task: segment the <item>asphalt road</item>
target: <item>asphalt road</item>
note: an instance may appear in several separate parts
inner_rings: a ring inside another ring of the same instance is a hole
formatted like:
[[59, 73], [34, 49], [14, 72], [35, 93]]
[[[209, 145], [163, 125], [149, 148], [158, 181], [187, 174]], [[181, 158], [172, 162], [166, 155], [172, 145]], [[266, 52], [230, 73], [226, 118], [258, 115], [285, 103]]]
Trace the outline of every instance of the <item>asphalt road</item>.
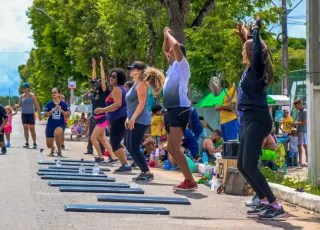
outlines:
[[[48, 181], [40, 179], [36, 173], [39, 167], [37, 161], [39, 150], [23, 149], [23, 131], [18, 114], [13, 120], [12, 147], [5, 156], [0, 156], [0, 229], [11, 230], [78, 229], [150, 229], [154, 230], [161, 229], [181, 229], [185, 230], [194, 229], [198, 230], [205, 229], [311, 229], [320, 229], [320, 218], [315, 214], [311, 214], [304, 209], [285, 204], [285, 208], [288, 212], [289, 219], [278, 221], [260, 221], [254, 218], [247, 218], [244, 202], [249, 197], [240, 197], [225, 195], [218, 195], [210, 191], [208, 187], [200, 185], [198, 191], [190, 192], [174, 193], [171, 188], [182, 180], [180, 172], [170, 172], [159, 170], [154, 170], [155, 176], [155, 181], [148, 184], [139, 184], [139, 187], [145, 190], [145, 195], [154, 196], [187, 197], [191, 202], [191, 206], [148, 204], [124, 204], [118, 203], [118, 205], [140, 206], [161, 206], [170, 210], [170, 216], [150, 215], [94, 213], [73, 213], [64, 211], [64, 204], [70, 203], [89, 204], [98, 204], [96, 193], [60, 193], [57, 187], [48, 186]], [[63, 154], [71, 159], [91, 158], [82, 154], [85, 150], [86, 143], [76, 141], [70, 142], [66, 141], [67, 150]], [[39, 148], [45, 148], [44, 125], [37, 124], [37, 131]], [[131, 183], [131, 178], [135, 175], [117, 175], [110, 172], [109, 175], [116, 178], [117, 182]], [[138, 174], [137, 170], [132, 174]]]

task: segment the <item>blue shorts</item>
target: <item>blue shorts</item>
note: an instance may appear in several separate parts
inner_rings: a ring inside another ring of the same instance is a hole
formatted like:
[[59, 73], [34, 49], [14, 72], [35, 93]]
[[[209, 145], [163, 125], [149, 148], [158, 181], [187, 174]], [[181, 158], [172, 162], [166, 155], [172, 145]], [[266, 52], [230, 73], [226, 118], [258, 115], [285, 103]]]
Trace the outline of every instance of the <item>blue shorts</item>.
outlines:
[[238, 138], [239, 127], [239, 123], [238, 119], [235, 119], [233, 120], [223, 124], [221, 124], [221, 129], [223, 138], [225, 142], [228, 141], [233, 140], [237, 140]]
[[46, 138], [54, 138], [54, 133], [55, 129], [59, 127], [63, 129], [63, 133], [65, 130], [66, 126], [64, 125], [55, 126], [51, 126], [51, 127], [47, 125], [45, 133], [46, 133]]

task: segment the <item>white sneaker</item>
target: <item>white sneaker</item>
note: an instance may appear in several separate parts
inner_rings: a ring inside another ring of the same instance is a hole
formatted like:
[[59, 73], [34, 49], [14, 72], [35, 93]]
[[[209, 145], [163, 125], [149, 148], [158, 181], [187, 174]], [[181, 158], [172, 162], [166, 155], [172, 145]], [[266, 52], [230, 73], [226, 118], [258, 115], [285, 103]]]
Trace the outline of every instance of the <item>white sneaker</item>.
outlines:
[[260, 203], [260, 201], [257, 195], [255, 195], [252, 199], [245, 202], [245, 205], [248, 207], [255, 207], [259, 205]]

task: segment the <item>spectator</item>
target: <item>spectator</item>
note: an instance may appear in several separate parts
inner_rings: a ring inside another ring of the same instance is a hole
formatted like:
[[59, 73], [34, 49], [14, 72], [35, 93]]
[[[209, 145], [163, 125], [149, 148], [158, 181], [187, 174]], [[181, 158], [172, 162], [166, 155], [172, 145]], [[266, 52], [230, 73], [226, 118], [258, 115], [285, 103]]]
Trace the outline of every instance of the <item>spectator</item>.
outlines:
[[214, 163], [215, 159], [214, 160], [214, 155], [222, 151], [222, 143], [223, 143], [221, 131], [219, 130], [215, 130], [211, 133], [210, 137], [207, 137], [203, 142], [200, 154], [207, 154], [207, 155], [209, 162]]
[[239, 123], [238, 119], [237, 118], [237, 113], [238, 113], [236, 108], [237, 100], [237, 90], [234, 86], [230, 86], [230, 84], [226, 81], [225, 81], [221, 84], [228, 87], [228, 89], [224, 98], [222, 106], [217, 106], [215, 107], [216, 111], [220, 111], [221, 127], [222, 134], [224, 141], [234, 140], [238, 139]]
[[154, 139], [155, 139], [156, 143], [156, 145], [159, 145], [161, 141], [162, 131], [163, 122], [164, 118], [162, 114], [162, 106], [160, 105], [155, 104], [154, 106], [153, 104], [151, 111], [152, 111], [151, 128], [151, 134]]
[[190, 121], [189, 125], [196, 138], [199, 139], [199, 138], [202, 133], [204, 129], [203, 125], [199, 118], [197, 111], [191, 104], [191, 108], [190, 106], [191, 112], [191, 123]]
[[[188, 124], [186, 131], [185, 129], [184, 136], [182, 142], [182, 147], [186, 148], [185, 149], [185, 154], [190, 158], [197, 159], [199, 155], [199, 147], [196, 136], [194, 134], [190, 128], [190, 127]], [[190, 155], [191, 153], [191, 157]]]
[[306, 157], [306, 163], [308, 163], [308, 151], [307, 147], [308, 143], [307, 136], [307, 111], [305, 108], [301, 99], [296, 99], [298, 100], [294, 101], [294, 105], [295, 107], [299, 112], [297, 116], [298, 117], [298, 121], [293, 124], [296, 126], [297, 126], [298, 134], [298, 140], [299, 160], [299, 164], [302, 165], [303, 165], [302, 158], [302, 151], [303, 151], [302, 147], [303, 145]]
[[282, 123], [282, 128], [280, 129], [284, 132], [282, 133], [290, 134], [293, 127], [294, 121], [292, 117], [290, 115], [288, 110], [286, 108], [284, 111], [284, 115]]

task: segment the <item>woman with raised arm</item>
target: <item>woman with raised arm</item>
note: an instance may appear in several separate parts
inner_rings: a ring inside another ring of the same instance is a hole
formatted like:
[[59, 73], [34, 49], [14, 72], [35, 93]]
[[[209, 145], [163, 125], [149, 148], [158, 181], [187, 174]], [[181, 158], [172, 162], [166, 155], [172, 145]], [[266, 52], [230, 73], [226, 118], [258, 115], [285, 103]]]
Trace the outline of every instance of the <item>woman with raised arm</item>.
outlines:
[[46, 141], [47, 147], [51, 149], [49, 156], [53, 157], [54, 146], [54, 142], [55, 142], [58, 150], [58, 156], [62, 157], [62, 153], [61, 151], [64, 138], [64, 136], [63, 138], [65, 127], [66, 129], [65, 118], [66, 118], [70, 116], [70, 112], [67, 104], [61, 100], [60, 94], [61, 94], [60, 90], [57, 88], [53, 88], [52, 91], [52, 97], [53, 99], [47, 103], [44, 110], [45, 110], [44, 116], [49, 117], [48, 120], [46, 127]]
[[162, 72], [154, 68], [149, 68], [142, 62], [137, 61], [127, 68], [130, 70], [130, 76], [133, 80], [134, 84], [131, 88], [126, 95], [127, 111], [128, 117], [126, 121], [126, 128], [127, 130], [125, 140], [126, 138], [126, 146], [129, 152], [132, 156], [134, 161], [138, 166], [140, 168], [141, 172], [138, 177], [132, 179], [137, 180], [150, 181], [154, 179], [153, 175], [150, 171], [148, 166], [144, 154], [140, 150], [140, 146], [143, 140], [146, 131], [151, 123], [151, 118], [146, 104], [147, 100], [148, 89], [148, 85], [153, 88], [153, 93], [156, 97], [159, 94], [163, 86], [165, 78]]
[[[253, 210], [249, 210], [246, 214], [259, 216], [259, 219], [263, 219], [267, 220], [284, 217], [285, 213], [282, 207], [276, 199], [266, 179], [259, 169], [258, 163], [264, 139], [270, 134], [272, 127], [272, 119], [270, 115], [267, 100], [267, 96], [266, 91], [272, 83], [274, 76], [273, 69], [271, 61], [271, 57], [266, 44], [260, 40], [259, 33], [261, 26], [260, 16], [258, 17], [255, 26], [251, 21], [250, 28], [253, 38], [246, 41], [243, 46], [243, 62], [246, 66], [245, 72], [240, 84], [242, 93], [238, 105], [238, 110], [243, 111], [241, 134], [238, 161], [238, 168], [248, 182], [256, 193], [260, 200], [259, 205], [255, 206]], [[242, 37], [248, 38], [248, 32], [244, 26], [240, 30], [246, 35]]]
[[109, 153], [111, 157], [110, 161], [117, 161], [115, 156], [110, 145], [107, 140], [106, 134], [106, 130], [108, 126], [107, 116], [105, 112], [99, 112], [94, 109], [104, 106], [106, 98], [109, 96], [110, 92], [106, 84], [106, 80], [103, 63], [103, 59], [101, 56], [100, 59], [101, 79], [97, 80], [96, 75], [96, 61], [93, 57], [92, 62], [93, 69], [92, 76], [92, 83], [93, 87], [92, 98], [93, 115], [95, 126], [90, 138], [90, 140], [96, 151], [99, 156], [95, 158], [95, 162], [101, 163], [105, 163], [100, 146], [99, 141], [103, 146]]

